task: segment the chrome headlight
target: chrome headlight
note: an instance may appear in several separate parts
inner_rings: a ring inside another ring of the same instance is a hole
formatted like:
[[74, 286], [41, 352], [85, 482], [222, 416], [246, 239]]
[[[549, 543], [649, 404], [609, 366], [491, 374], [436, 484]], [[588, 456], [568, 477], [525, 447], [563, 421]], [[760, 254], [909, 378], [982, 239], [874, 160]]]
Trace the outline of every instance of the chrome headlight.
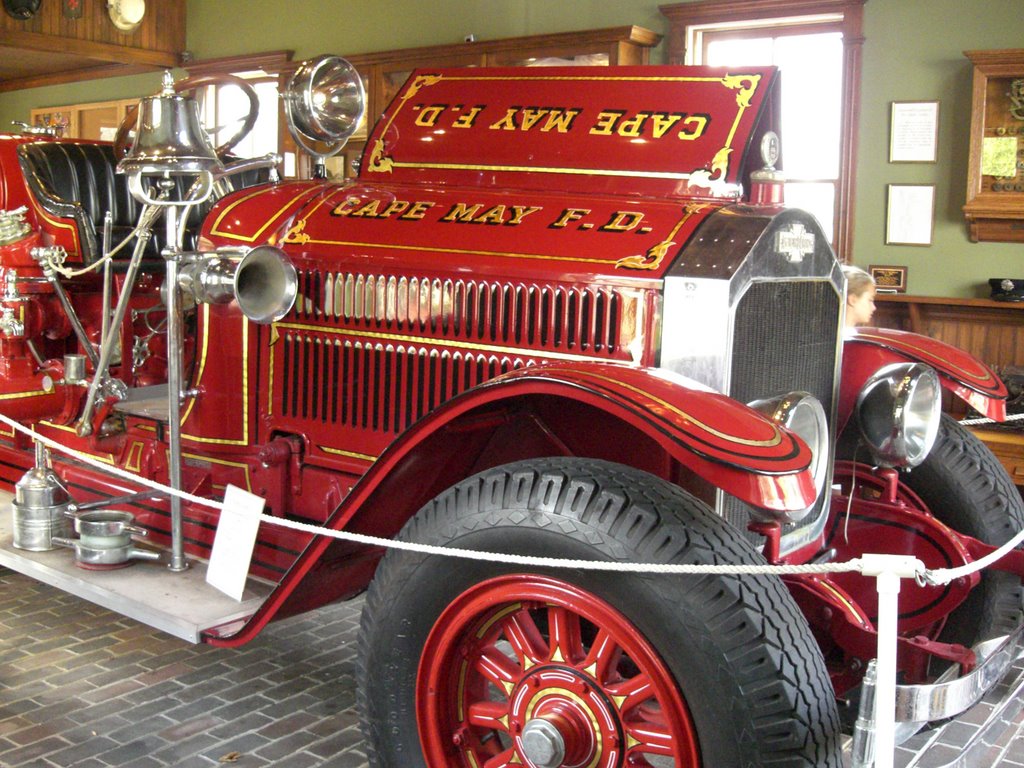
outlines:
[[301, 146], [322, 155], [328, 154], [309, 147], [310, 143], [343, 144], [359, 127], [365, 107], [365, 91], [359, 74], [349, 62], [337, 56], [321, 56], [302, 63], [289, 82], [284, 96], [284, 100], [290, 131]]
[[936, 439], [941, 415], [941, 385], [937, 374], [931, 367], [918, 363], [897, 363], [880, 368], [865, 384], [857, 399], [857, 416], [861, 433], [873, 455], [875, 462], [883, 467], [910, 468], [919, 465], [928, 455]]
[[[760, 412], [776, 423], [799, 436], [808, 446], [812, 453], [811, 470], [815, 488], [815, 499], [819, 498], [826, 482], [830, 466], [829, 457], [830, 436], [825, 411], [820, 401], [809, 393], [796, 391], [778, 397], [750, 402], [749, 406]], [[813, 504], [805, 509], [788, 513], [785, 522], [798, 522], [813, 508]], [[773, 515], [771, 519], [776, 520], [777, 516]]]

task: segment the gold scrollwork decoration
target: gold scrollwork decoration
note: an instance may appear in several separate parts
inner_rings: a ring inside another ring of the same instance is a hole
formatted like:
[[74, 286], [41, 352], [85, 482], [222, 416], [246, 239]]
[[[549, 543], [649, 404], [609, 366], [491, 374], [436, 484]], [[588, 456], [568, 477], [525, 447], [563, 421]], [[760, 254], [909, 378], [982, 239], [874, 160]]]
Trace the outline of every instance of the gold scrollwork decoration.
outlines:
[[653, 270], [659, 267], [670, 249], [676, 242], [667, 240], [659, 243], [649, 249], [645, 255], [636, 255], [628, 256], [618, 260], [615, 264], [616, 268], [620, 268], [644, 270]]
[[422, 88], [434, 85], [442, 80], [442, 75], [431, 75], [421, 75], [416, 78], [403, 96], [403, 102], [417, 94]]
[[[435, 74], [427, 74], [416, 77], [401, 97], [401, 104], [393, 113], [382, 133], [382, 136], [391, 125], [396, 115], [405, 107], [406, 103], [422, 89], [436, 84], [442, 81], [443, 76]], [[383, 139], [376, 139], [374, 143], [369, 157], [367, 167], [370, 172], [383, 173], [391, 173], [393, 168], [393, 160], [386, 153], [386, 148]]]
[[706, 208], [709, 204], [692, 202], [687, 204], [684, 208], [684, 214], [666, 239], [650, 248], [645, 255], [638, 255], [628, 256], [618, 260], [615, 264], [616, 268], [651, 270], [658, 268], [668, 253], [670, 248], [677, 243], [673, 239], [691, 217]]
[[295, 224], [288, 232], [283, 239], [283, 243], [291, 243], [302, 244], [309, 241], [310, 236], [304, 232], [306, 220], [302, 219]]
[[736, 102], [738, 107], [745, 109], [750, 106], [750, 100], [757, 88], [761, 77], [760, 75], [727, 75], [722, 78], [722, 83], [725, 87], [736, 90]]
[[728, 170], [729, 158], [732, 152], [731, 147], [722, 147], [716, 154], [713, 160], [711, 169], [713, 174], [717, 172], [719, 175], [712, 180], [725, 178]]
[[368, 170], [372, 172], [391, 173], [393, 165], [393, 160], [384, 154], [385, 150], [384, 142], [378, 139], [375, 142], [369, 158]]

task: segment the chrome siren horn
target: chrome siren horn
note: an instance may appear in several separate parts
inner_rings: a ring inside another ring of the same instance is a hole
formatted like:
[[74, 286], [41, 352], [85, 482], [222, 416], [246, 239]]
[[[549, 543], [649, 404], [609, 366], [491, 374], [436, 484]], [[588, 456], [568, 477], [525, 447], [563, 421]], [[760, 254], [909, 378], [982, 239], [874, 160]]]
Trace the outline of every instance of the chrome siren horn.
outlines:
[[219, 252], [215, 254], [199, 254], [181, 265], [177, 282], [185, 294], [193, 296], [199, 303], [224, 304], [236, 300], [243, 314], [254, 322], [264, 324], [278, 320], [290, 310], [297, 296], [298, 280], [296, 270], [282, 250], [270, 246], [261, 246], [245, 252]]

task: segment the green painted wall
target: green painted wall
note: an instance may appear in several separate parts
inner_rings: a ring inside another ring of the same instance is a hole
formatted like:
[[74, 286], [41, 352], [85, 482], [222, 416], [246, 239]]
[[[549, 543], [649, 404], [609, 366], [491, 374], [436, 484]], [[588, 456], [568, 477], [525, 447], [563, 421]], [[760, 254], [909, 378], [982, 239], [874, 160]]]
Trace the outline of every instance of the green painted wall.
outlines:
[[[1024, 278], [1024, 246], [1018, 244], [972, 243], [968, 240], [961, 209], [965, 201], [971, 92], [971, 64], [963, 55], [963, 50], [1024, 48], [1024, 5], [1018, 0], [869, 0], [865, 8], [865, 36], [859, 140], [854, 261], [860, 263], [908, 265], [908, 291], [920, 295], [989, 296], [988, 277]], [[936, 164], [888, 164], [890, 102], [897, 100], [940, 100], [938, 159]], [[932, 247], [884, 246], [886, 188], [889, 183], [936, 184], [936, 208]]]
[[[970, 99], [970, 66], [962, 50], [1024, 47], [1024, 14], [1019, 0], [868, 0], [865, 10], [865, 36], [858, 158], [854, 261], [859, 264], [908, 265], [910, 292], [923, 295], [986, 296], [988, 277], [1024, 277], [1024, 246], [968, 242], [960, 208], [964, 204]], [[292, 48], [298, 59], [324, 52], [351, 54], [405, 47], [459, 42], [470, 32], [483, 39], [634, 24], [666, 32], [657, 0], [438, 0], [428, 3], [411, 0], [287, 0], [188, 0], [187, 45], [198, 59]], [[159, 80], [156, 74], [50, 87], [0, 95], [0, 125], [27, 117], [30, 108], [143, 95], [156, 90]], [[888, 164], [889, 112], [892, 100], [937, 100], [941, 101], [937, 164]], [[892, 183], [936, 185], [936, 214], [932, 247], [884, 245], [886, 187]], [[659, 49], [654, 61], [664, 59]]]

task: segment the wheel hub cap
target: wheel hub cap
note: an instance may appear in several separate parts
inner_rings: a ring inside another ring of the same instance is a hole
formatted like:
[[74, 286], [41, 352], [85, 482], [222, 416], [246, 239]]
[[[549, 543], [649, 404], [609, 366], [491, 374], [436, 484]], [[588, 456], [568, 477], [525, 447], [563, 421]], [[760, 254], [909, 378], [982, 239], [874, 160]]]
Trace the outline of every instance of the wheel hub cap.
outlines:
[[537, 665], [513, 688], [509, 700], [508, 720], [521, 754], [537, 768], [588, 766], [603, 768], [613, 765], [621, 751], [622, 735], [619, 715], [606, 696], [582, 672], [559, 665]]
[[565, 757], [565, 746], [564, 739], [556, 726], [548, 720], [538, 718], [528, 722], [523, 730], [522, 737], [523, 752], [525, 757], [538, 768], [556, 768], [561, 765]]

